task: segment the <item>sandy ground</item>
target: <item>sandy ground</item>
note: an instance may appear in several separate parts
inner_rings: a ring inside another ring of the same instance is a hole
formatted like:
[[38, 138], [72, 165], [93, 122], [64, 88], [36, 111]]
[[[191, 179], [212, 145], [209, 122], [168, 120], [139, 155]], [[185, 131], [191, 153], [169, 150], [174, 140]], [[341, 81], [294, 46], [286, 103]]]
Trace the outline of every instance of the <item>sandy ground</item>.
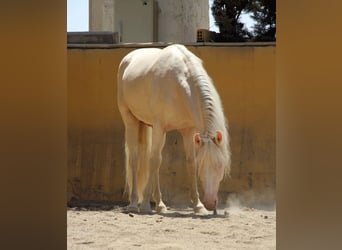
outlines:
[[102, 209], [68, 208], [67, 215], [67, 245], [68, 249], [208, 249], [276, 249], [276, 212], [274, 209], [270, 210], [265, 210], [243, 207], [231, 207], [223, 209], [219, 209], [217, 215], [197, 215], [189, 208], [169, 208], [168, 213], [162, 215], [158, 214], [154, 214], [146, 215], [125, 213], [122, 206], [114, 206], [108, 210]]

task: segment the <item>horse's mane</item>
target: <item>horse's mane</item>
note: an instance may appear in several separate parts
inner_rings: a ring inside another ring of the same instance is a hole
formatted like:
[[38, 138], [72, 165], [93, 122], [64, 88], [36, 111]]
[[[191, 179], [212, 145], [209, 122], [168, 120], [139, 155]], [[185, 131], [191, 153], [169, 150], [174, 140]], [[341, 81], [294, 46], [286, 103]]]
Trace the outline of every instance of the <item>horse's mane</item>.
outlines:
[[205, 127], [204, 126], [203, 136], [207, 136], [211, 137], [215, 136], [216, 129], [223, 130], [222, 121], [224, 125], [224, 117], [221, 102], [219, 97], [210, 77], [208, 75], [202, 64], [202, 60], [190, 52], [182, 45], [175, 45], [182, 53], [184, 56], [184, 62], [188, 69], [189, 75], [189, 84], [191, 84], [195, 87], [194, 90], [197, 91], [197, 97], [199, 98], [199, 102], [204, 118], [203, 122]]
[[184, 62], [188, 69], [189, 75], [189, 84], [191, 84], [195, 87], [194, 89], [197, 93], [195, 96], [199, 99], [198, 102], [200, 106], [202, 111], [204, 127], [203, 126], [204, 131], [199, 131], [202, 137], [212, 138], [216, 136], [216, 130], [220, 130], [223, 134], [223, 144], [221, 148], [223, 154], [226, 158], [225, 161], [227, 162], [226, 167], [226, 173], [229, 174], [230, 168], [230, 153], [229, 146], [228, 123], [224, 115], [222, 104], [220, 98], [214, 85], [211, 79], [204, 68], [201, 59], [196, 56], [188, 50], [182, 45], [175, 45], [184, 56]]

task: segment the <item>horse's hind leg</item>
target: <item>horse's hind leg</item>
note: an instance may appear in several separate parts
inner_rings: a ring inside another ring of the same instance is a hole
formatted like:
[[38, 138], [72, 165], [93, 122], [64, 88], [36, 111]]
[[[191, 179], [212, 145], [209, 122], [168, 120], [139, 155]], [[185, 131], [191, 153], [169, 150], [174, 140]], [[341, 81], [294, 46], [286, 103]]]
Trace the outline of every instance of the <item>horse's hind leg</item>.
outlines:
[[153, 190], [153, 199], [156, 204], [156, 212], [161, 213], [166, 212], [166, 207], [162, 200], [162, 197], [160, 189], [159, 178], [159, 171], [162, 159], [162, 150], [164, 146], [165, 142], [165, 138], [166, 136], [165, 132], [155, 125], [152, 130], [152, 144], [150, 158], [150, 173], [149, 182], [148, 182], [144, 192], [143, 199], [142, 203], [140, 207], [140, 211], [149, 212], [151, 211], [150, 202], [151, 195]]
[[138, 141], [139, 125], [139, 121], [129, 112], [122, 112], [122, 116], [125, 126], [125, 136], [126, 144], [125, 142], [126, 164], [126, 188], [128, 188], [128, 193], [130, 202], [127, 208], [129, 212], [138, 212], [138, 203], [139, 199], [138, 194], [137, 180], [138, 176]]

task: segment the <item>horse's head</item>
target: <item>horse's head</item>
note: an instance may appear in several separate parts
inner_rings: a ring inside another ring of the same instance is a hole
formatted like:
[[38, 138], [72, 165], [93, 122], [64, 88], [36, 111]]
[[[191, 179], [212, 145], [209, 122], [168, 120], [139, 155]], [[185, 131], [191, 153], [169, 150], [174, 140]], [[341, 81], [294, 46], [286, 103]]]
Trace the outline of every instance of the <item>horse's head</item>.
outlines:
[[212, 137], [205, 137], [201, 138], [200, 134], [197, 132], [194, 136], [194, 140], [196, 147], [196, 155], [198, 170], [198, 174], [201, 181], [204, 192], [203, 202], [205, 206], [208, 210], [212, 210], [216, 209], [217, 203], [217, 195], [219, 188], [220, 183], [225, 175], [229, 170], [230, 160], [230, 154], [227, 147], [228, 142], [224, 140], [228, 140], [228, 138], [223, 136], [221, 131], [216, 131], [216, 135]]

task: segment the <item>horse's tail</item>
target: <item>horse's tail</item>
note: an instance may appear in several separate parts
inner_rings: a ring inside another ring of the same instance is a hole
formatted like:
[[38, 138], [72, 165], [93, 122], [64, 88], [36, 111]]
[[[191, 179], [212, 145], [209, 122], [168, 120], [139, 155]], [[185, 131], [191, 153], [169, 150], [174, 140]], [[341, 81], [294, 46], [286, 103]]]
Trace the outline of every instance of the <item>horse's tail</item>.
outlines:
[[[149, 166], [149, 162], [151, 150], [152, 140], [152, 128], [145, 124], [141, 122], [139, 123], [138, 148], [138, 157], [137, 190], [140, 203], [143, 198], [143, 193], [149, 178], [150, 169]], [[128, 187], [129, 200], [131, 200], [131, 194], [133, 181], [132, 170], [129, 166], [128, 168], [129, 156], [128, 151], [126, 145], [126, 190]]]

